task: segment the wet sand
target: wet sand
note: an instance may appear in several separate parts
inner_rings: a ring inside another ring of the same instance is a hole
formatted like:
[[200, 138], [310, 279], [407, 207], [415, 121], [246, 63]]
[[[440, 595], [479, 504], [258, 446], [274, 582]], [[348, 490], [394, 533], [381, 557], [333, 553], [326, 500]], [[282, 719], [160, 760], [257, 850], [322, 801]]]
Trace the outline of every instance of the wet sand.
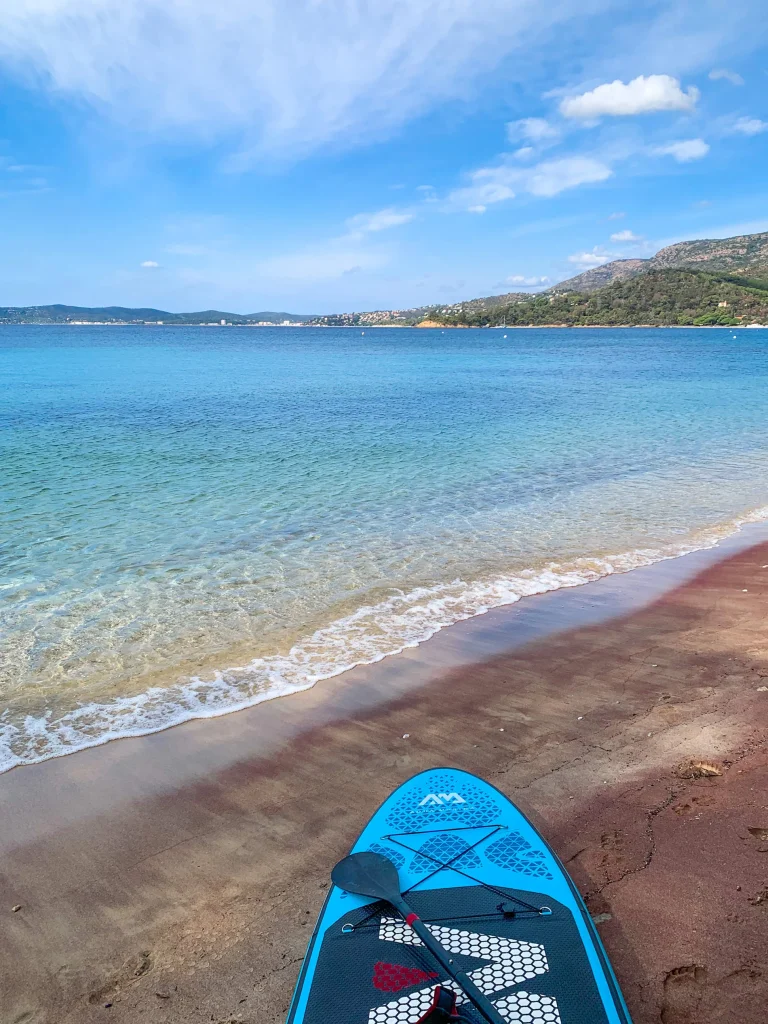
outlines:
[[[417, 649], [243, 713], [182, 726], [156, 736], [127, 740], [5, 774], [0, 785], [0, 1021], [30, 1024], [89, 1024], [93, 1021], [277, 1024], [283, 1020], [312, 925], [325, 893], [329, 868], [348, 848], [370, 813], [395, 785], [420, 769], [446, 763], [477, 772], [506, 792], [536, 821], [568, 866], [594, 914], [637, 1024], [763, 1024], [768, 993], [768, 542], [744, 549], [747, 532], [715, 553], [700, 553], [568, 591], [534, 598], [448, 629]], [[692, 757], [714, 763], [721, 775], [683, 779], [677, 766]]]

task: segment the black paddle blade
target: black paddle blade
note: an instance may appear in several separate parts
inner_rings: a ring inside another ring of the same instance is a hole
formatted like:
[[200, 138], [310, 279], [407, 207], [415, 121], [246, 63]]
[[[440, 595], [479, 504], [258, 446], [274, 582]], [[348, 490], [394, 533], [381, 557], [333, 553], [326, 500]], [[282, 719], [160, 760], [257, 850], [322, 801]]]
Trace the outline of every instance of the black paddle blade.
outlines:
[[388, 858], [373, 852], [367, 851], [350, 855], [336, 864], [331, 873], [333, 884], [350, 893], [387, 901], [391, 903], [401, 899], [400, 881], [396, 867]]

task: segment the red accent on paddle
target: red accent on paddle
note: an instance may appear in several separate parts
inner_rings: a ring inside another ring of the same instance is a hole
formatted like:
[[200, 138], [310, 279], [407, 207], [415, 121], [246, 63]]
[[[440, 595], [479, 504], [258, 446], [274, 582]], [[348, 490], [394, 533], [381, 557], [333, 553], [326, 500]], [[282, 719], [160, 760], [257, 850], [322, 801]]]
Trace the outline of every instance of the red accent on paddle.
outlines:
[[415, 921], [421, 920], [415, 912], [411, 912], [406, 916], [405, 920], [408, 926], [412, 927]]
[[438, 977], [437, 972], [426, 972], [417, 968], [413, 968], [402, 965], [383, 962], [377, 962], [374, 966], [373, 983], [374, 987], [385, 992], [396, 992], [400, 990]]

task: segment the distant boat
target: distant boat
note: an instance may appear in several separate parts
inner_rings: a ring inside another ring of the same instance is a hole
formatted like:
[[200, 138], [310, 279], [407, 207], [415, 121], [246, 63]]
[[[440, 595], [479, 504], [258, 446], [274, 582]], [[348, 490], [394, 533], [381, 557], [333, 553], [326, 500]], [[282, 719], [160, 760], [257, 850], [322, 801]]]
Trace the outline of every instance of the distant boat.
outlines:
[[506, 329], [506, 321], [504, 317], [502, 325], [495, 325], [490, 329]]

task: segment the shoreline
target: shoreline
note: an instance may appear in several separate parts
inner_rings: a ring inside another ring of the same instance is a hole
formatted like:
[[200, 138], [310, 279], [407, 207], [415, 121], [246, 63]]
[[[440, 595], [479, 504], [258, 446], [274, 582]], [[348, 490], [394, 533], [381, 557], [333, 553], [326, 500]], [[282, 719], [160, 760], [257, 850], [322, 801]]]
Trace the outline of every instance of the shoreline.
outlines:
[[[755, 524], [711, 548], [502, 608], [445, 629], [419, 647], [257, 708], [19, 768], [0, 777], [0, 803], [7, 828], [0, 831], [5, 928], [0, 933], [0, 986], [10, 1001], [6, 1024], [88, 1024], [92, 1021], [280, 1024], [312, 924], [326, 889], [328, 870], [387, 791], [421, 768], [447, 762], [484, 775], [520, 803], [547, 835], [589, 901], [637, 1024], [761, 1024], [768, 983], [762, 962], [768, 937], [762, 833], [768, 732], [768, 646], [763, 625], [768, 604], [768, 524]], [[721, 776], [682, 779], [675, 767], [689, 757], [715, 761]]]
[[290, 328], [375, 329], [379, 328], [448, 330], [453, 329], [473, 329], [477, 330], [498, 329], [508, 330], [557, 329], [670, 329], [709, 330], [768, 329], [768, 325], [755, 323], [731, 325], [711, 324], [702, 325], [666, 324], [535, 324], [500, 326], [501, 325], [476, 326], [465, 324], [400, 324], [388, 323], [372, 324], [368, 323], [331, 325], [298, 323], [292, 324], [208, 324], [192, 323], [188, 324], [140, 322], [83, 322], [79, 323], [65, 322], [21, 322], [1, 324], [2, 326], [81, 327], [105, 326], [110, 327], [167, 327], [188, 328], [192, 327], [217, 328], [239, 327], [252, 329], [259, 328]]
[[[600, 580], [637, 571], [702, 552], [724, 550], [732, 538], [758, 536], [757, 530], [764, 526], [768, 538], [768, 507], [752, 509], [728, 522], [694, 531], [675, 549], [634, 549], [624, 553], [575, 559], [572, 563], [550, 563], [536, 570], [526, 569], [473, 583], [460, 580], [389, 597], [372, 606], [362, 606], [297, 641], [285, 654], [266, 655], [223, 669], [211, 664], [194, 674], [177, 676], [166, 670], [167, 683], [150, 685], [136, 694], [120, 696], [109, 702], [89, 701], [55, 718], [52, 711], [25, 724], [26, 734], [10, 723], [0, 726], [0, 777], [12, 770], [93, 749], [116, 741], [154, 735], [196, 721], [209, 721], [248, 710], [290, 696], [400, 655], [432, 640], [447, 629], [534, 598], [592, 584]], [[402, 620], [400, 633], [386, 631], [392, 646], [380, 648], [377, 639], [360, 630], [358, 615]], [[331, 639], [336, 648], [341, 640], [347, 661], [330, 665], [325, 649]], [[87, 730], [91, 720], [99, 723], [100, 731], [92, 737]], [[20, 735], [29, 748], [18, 753]], [[306, 653], [319, 645], [321, 651], [312, 658]], [[435, 618], [433, 605], [440, 605], [440, 613]]]

